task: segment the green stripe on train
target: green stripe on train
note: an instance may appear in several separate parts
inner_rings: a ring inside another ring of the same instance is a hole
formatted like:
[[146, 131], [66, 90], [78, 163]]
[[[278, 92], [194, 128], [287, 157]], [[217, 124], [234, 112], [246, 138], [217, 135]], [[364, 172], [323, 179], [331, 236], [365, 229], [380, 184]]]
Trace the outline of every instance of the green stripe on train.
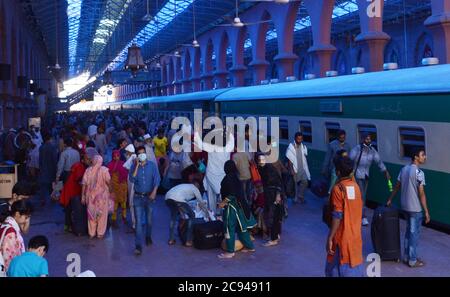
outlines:
[[[427, 202], [430, 213], [431, 219], [436, 222], [450, 226], [450, 204], [449, 193], [444, 191], [450, 183], [450, 174], [431, 170], [424, 169], [426, 183], [425, 190], [427, 197]], [[381, 204], [385, 204], [390, 194], [388, 189], [386, 180], [384, 176], [379, 170], [377, 166], [373, 165], [370, 172], [370, 178], [367, 196], [368, 200]], [[312, 179], [317, 178], [320, 174], [323, 161], [326, 153], [318, 150], [308, 149], [308, 164], [312, 175]], [[402, 166], [391, 163], [385, 163], [392, 178], [394, 186]], [[284, 159], [285, 152], [287, 145], [280, 145], [280, 159]], [[393, 203], [399, 208], [400, 202], [400, 193], [398, 193]]]
[[[254, 101], [226, 102], [221, 102], [221, 112], [227, 114], [241, 114], [262, 115], [267, 114], [285, 116], [297, 116], [330, 117], [378, 119], [389, 120], [444, 122], [450, 122], [450, 95], [446, 94], [432, 94], [428, 95], [406, 95], [372, 96], [360, 96], [340, 98], [317, 98], [262, 100]], [[335, 99], [342, 99], [343, 113], [324, 113], [320, 111], [320, 100]]]

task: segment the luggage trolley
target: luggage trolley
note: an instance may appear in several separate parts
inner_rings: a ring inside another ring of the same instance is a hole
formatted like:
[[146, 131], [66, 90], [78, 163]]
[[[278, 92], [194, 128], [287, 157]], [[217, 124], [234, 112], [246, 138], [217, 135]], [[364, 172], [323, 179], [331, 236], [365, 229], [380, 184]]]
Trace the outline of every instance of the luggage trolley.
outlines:
[[1, 164], [0, 165], [0, 198], [11, 198], [12, 190], [14, 186], [18, 180], [18, 164], [11, 164], [3, 163]]

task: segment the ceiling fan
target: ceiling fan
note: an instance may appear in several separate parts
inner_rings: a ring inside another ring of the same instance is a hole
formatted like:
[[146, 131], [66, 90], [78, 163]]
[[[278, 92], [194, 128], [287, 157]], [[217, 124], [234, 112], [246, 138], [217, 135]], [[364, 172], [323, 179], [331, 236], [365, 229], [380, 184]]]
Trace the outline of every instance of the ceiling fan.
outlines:
[[198, 41], [197, 42], [196, 33], [196, 26], [195, 9], [195, 2], [194, 0], [192, 4], [193, 16], [193, 36], [194, 38], [191, 44], [181, 44], [181, 46], [189, 47], [193, 47], [196, 48], [200, 47], [200, 45]]
[[216, 26], [230, 26], [240, 28], [249, 25], [253, 25], [262, 23], [266, 23], [271, 22], [271, 20], [267, 20], [263, 21], [248, 23], [243, 23], [239, 17], [238, 0], [236, 0], [235, 3], [235, 16], [231, 23], [227, 24], [221, 24]]
[[279, 4], [285, 4], [293, 2], [298, 2], [303, 0], [241, 0], [244, 2], [273, 2]]
[[154, 20], [154, 18], [150, 13], [150, 0], [147, 0], [147, 11], [146, 15], [143, 16], [142, 21], [149, 22], [153, 20]]

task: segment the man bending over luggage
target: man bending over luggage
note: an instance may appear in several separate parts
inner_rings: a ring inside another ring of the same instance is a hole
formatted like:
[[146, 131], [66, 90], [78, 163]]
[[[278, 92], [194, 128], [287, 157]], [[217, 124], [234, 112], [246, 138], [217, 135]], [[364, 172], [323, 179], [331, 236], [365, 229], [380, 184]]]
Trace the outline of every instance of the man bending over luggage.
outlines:
[[189, 218], [187, 224], [187, 233], [185, 246], [190, 247], [193, 245], [193, 224], [195, 217], [195, 215], [192, 209], [187, 202], [195, 198], [206, 215], [209, 215], [206, 207], [206, 203], [203, 202], [201, 194], [199, 190], [200, 188], [200, 184], [198, 181], [194, 181], [193, 184], [188, 184], [186, 183], [178, 185], [174, 187], [166, 193], [165, 200], [166, 204], [170, 210], [171, 216], [169, 231], [169, 240], [168, 244], [173, 246], [176, 242], [174, 236], [174, 229], [177, 219], [179, 213], [186, 214]]
[[360, 190], [357, 184], [351, 176], [353, 169], [353, 162], [347, 157], [337, 157], [335, 160], [335, 168], [338, 179], [332, 190], [330, 202], [332, 207], [332, 223], [326, 244], [327, 258], [325, 272], [327, 277], [339, 276], [340, 277], [359, 277], [363, 276], [362, 236], [361, 231], [362, 211], [363, 203]]
[[390, 206], [397, 192], [401, 189], [401, 209], [406, 213], [407, 226], [405, 234], [405, 240], [404, 263], [412, 268], [417, 267], [422, 267], [425, 263], [417, 258], [417, 248], [420, 232], [420, 228], [425, 214], [425, 223], [429, 223], [430, 219], [424, 187], [425, 185], [425, 178], [424, 173], [418, 166], [424, 164], [426, 160], [425, 150], [420, 148], [413, 151], [412, 157], [412, 163], [403, 167], [400, 172], [398, 177], [398, 181], [394, 189], [387, 202], [387, 206]]

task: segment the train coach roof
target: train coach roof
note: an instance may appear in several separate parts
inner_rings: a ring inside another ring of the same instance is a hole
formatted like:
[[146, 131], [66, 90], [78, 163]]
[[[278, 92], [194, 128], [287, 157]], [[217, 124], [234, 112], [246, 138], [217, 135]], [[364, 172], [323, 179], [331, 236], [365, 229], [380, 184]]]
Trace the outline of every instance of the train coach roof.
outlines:
[[210, 101], [215, 99], [219, 95], [229, 90], [231, 90], [228, 88], [224, 89], [220, 89], [198, 92], [188, 93], [175, 95], [154, 97], [150, 97], [138, 99], [118, 102], [114, 104], [123, 104], [128, 105], [141, 104], [154, 103], [152, 104], [161, 103], [179, 102], [192, 101]]
[[287, 82], [275, 84], [246, 87], [232, 89], [217, 96], [215, 101], [234, 101], [299, 98], [371, 95], [404, 94], [445, 93], [450, 92], [450, 64], [412, 68], [398, 70], [349, 75], [291, 82]]

